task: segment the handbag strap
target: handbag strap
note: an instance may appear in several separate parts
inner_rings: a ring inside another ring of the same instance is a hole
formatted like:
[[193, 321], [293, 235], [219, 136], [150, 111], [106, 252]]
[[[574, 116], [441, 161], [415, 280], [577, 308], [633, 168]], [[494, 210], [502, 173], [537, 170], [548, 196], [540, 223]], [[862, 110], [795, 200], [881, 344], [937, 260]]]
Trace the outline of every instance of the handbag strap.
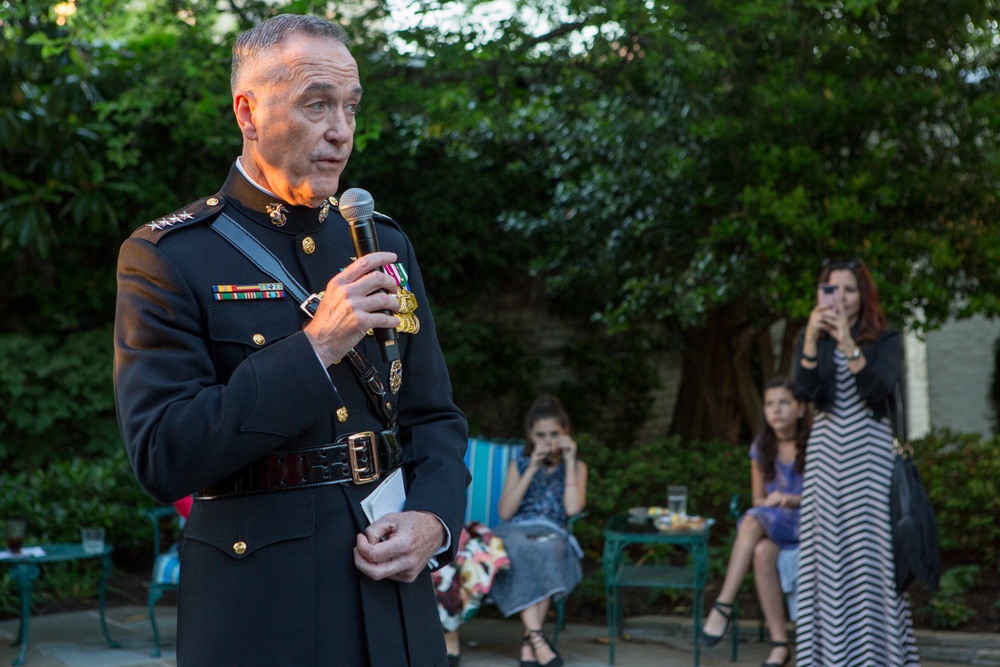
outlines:
[[885, 400], [885, 407], [892, 421], [893, 439], [893, 448], [896, 454], [903, 458], [912, 458], [913, 454], [912, 446], [907, 436], [905, 407], [901, 384], [897, 382], [891, 395], [894, 402], [895, 410], [891, 410], [888, 395]]

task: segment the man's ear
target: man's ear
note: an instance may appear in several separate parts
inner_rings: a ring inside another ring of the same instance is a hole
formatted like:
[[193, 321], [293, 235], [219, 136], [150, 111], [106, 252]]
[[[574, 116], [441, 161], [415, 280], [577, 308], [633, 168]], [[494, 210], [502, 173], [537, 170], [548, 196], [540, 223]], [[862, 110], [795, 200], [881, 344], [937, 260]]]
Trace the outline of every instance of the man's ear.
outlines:
[[234, 113], [238, 124], [245, 139], [252, 141], [257, 139], [257, 133], [256, 124], [254, 118], [254, 112], [257, 106], [257, 102], [252, 92], [239, 90], [234, 93], [233, 104]]

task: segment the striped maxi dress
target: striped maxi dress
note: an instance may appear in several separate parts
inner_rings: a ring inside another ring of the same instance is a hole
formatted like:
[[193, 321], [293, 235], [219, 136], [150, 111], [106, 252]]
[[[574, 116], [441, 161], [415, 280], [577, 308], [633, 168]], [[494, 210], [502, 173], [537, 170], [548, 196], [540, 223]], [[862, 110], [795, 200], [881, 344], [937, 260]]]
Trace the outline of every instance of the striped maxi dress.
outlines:
[[887, 420], [877, 421], [859, 394], [843, 353], [838, 349], [833, 353], [837, 375], [836, 397], [827, 411], [818, 413], [808, 443], [800, 521], [799, 617], [797, 623], [796, 667], [820, 667], [901, 666], [920, 665], [907, 596], [896, 595], [888, 501], [893, 463], [892, 432]]

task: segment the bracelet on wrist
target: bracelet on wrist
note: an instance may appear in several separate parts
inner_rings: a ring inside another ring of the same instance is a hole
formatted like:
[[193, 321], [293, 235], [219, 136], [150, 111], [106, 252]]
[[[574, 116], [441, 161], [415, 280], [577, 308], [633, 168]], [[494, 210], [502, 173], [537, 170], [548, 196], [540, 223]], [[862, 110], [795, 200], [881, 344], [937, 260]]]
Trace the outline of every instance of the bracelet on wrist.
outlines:
[[803, 360], [810, 362], [817, 362], [818, 360], [818, 355], [811, 355], [813, 356], [808, 355], [803, 352], [800, 355]]

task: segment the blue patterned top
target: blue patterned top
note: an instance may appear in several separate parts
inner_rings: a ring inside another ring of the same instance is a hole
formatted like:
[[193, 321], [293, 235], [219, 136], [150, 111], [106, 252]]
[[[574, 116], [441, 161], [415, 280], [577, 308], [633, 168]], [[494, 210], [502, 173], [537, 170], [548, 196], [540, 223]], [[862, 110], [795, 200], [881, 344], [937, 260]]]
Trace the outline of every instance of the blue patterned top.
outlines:
[[[563, 500], [565, 485], [565, 463], [561, 463], [550, 472], [545, 466], [539, 468], [526, 491], [516, 514], [510, 519], [510, 523], [521, 523], [537, 521], [543, 519], [563, 527], [567, 519]], [[518, 454], [515, 462], [519, 473], [523, 475], [530, 463], [530, 457], [523, 454]]]

